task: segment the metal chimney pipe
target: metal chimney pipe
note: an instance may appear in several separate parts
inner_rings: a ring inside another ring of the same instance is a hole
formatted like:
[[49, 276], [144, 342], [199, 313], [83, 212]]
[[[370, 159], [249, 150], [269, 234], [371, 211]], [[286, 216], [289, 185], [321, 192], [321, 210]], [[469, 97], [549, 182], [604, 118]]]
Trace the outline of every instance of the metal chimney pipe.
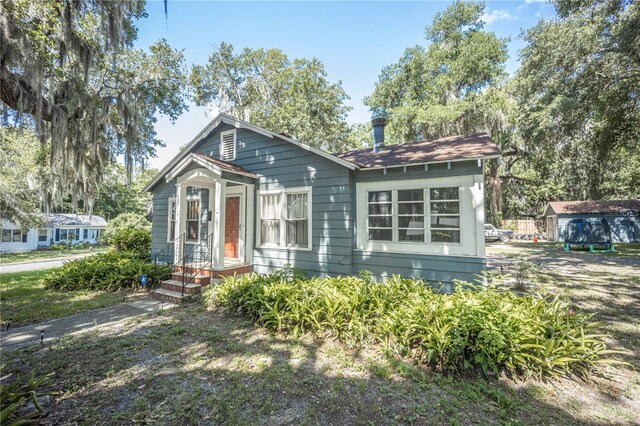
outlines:
[[384, 145], [384, 128], [387, 123], [387, 119], [383, 117], [372, 118], [371, 123], [373, 128], [374, 136], [374, 144], [373, 151], [376, 152], [380, 152], [380, 151]]

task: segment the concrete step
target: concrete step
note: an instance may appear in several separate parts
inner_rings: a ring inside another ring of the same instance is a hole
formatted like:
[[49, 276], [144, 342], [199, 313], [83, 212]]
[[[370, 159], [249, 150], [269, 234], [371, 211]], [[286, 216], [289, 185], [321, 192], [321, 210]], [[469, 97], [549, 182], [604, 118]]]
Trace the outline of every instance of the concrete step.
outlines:
[[[164, 289], [176, 292], [181, 293], [182, 289], [182, 280], [164, 280], [160, 282], [160, 287]], [[184, 287], [184, 293], [196, 295], [201, 294], [201, 289], [202, 285], [191, 283], [187, 283]]]
[[179, 292], [169, 290], [162, 288], [157, 288], [152, 291], [151, 295], [154, 299], [176, 303], [180, 304], [189, 300], [194, 296], [191, 294], [186, 293], [183, 295]]
[[172, 272], [172, 280], [182, 281], [184, 275], [185, 280], [195, 284], [202, 285], [209, 285], [211, 281], [211, 277], [207, 275], [201, 275], [203, 274], [195, 275], [190, 273], [176, 272]]

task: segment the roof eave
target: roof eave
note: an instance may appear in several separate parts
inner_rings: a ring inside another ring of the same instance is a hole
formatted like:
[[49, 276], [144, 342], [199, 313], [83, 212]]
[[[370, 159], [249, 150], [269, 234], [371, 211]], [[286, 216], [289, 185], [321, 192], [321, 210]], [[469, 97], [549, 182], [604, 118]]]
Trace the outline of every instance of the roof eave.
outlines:
[[172, 168], [180, 161], [189, 154], [193, 148], [219, 126], [224, 123], [239, 128], [244, 128], [255, 132], [270, 138], [278, 138], [291, 143], [350, 169], [353, 170], [360, 168], [357, 165], [312, 147], [296, 140], [260, 127], [243, 120], [236, 118], [224, 113], [219, 113], [203, 130], [199, 132], [185, 148], [179, 153], [154, 177], [150, 183], [143, 188], [143, 192], [147, 192], [153, 189]]
[[498, 154], [496, 155], [477, 157], [473, 157], [458, 159], [445, 160], [433, 161], [414, 163], [406, 163], [390, 165], [383, 165], [379, 166], [367, 167], [361, 166], [359, 170], [365, 171], [385, 169], [389, 168], [393, 168], [415, 166], [421, 166], [434, 164], [438, 164], [460, 162], [473, 161], [482, 160], [497, 159], [502, 157]]

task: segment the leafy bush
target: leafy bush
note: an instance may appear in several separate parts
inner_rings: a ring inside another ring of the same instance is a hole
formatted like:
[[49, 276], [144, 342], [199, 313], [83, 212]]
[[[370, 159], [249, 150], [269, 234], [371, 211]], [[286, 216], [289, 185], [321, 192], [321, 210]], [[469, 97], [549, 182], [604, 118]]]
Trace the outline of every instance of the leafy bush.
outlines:
[[151, 232], [151, 223], [142, 215], [134, 213], [124, 213], [111, 220], [108, 224], [102, 236], [103, 241], [108, 244], [112, 244], [112, 239], [118, 230], [124, 229], [135, 230], [140, 230], [149, 233]]
[[417, 363], [429, 365], [441, 370], [460, 371], [476, 368], [496, 372], [503, 368], [516, 375], [556, 374], [574, 372], [588, 373], [608, 353], [600, 335], [592, 333], [597, 323], [590, 322], [590, 316], [575, 313], [560, 300], [529, 296], [520, 297], [510, 292], [501, 292], [492, 288], [476, 291], [460, 287], [451, 295], [436, 293], [422, 281], [396, 277], [377, 283], [368, 276], [300, 279], [280, 272], [270, 275], [253, 274], [226, 278], [221, 285], [210, 287], [205, 294], [205, 302], [212, 306], [225, 306], [246, 314], [259, 324], [274, 330], [295, 333], [331, 333], [350, 343], [383, 342], [400, 355], [411, 357]]
[[65, 290], [73, 290], [86, 289], [108, 291], [116, 291], [140, 286], [140, 279], [143, 274], [149, 277], [150, 282], [157, 282], [168, 277], [171, 271], [168, 265], [158, 265], [158, 276], [154, 276], [154, 265], [151, 261], [139, 258], [139, 253], [113, 250], [105, 253], [100, 253], [86, 258], [73, 260], [66, 263], [60, 268], [54, 269], [44, 280], [46, 288]]
[[[36, 377], [34, 370], [28, 374], [23, 374], [13, 377], [12, 373], [7, 375], [5, 369], [6, 365], [1, 365], [0, 370], [0, 422], [2, 425], [13, 426], [36, 423], [35, 419], [41, 415], [43, 410], [38, 399], [47, 394], [42, 394], [38, 395], [37, 390], [45, 384], [49, 383], [52, 373]], [[33, 404], [33, 410], [24, 409], [31, 401]]]
[[143, 259], [148, 259], [150, 256], [152, 240], [151, 234], [145, 230], [135, 229], [121, 228], [114, 231], [110, 238], [110, 243], [117, 251], [128, 251], [136, 254]]

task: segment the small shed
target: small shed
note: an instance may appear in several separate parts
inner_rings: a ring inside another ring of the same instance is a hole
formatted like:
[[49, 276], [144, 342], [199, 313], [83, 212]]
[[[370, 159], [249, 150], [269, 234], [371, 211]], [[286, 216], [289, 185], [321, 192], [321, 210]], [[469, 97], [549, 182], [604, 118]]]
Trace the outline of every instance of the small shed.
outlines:
[[611, 239], [613, 243], [640, 242], [640, 199], [630, 199], [628, 200], [604, 200], [582, 201], [561, 201], [548, 203], [544, 213], [546, 224], [546, 236], [549, 241], [565, 241], [566, 225], [573, 219], [606, 220], [611, 230]]

